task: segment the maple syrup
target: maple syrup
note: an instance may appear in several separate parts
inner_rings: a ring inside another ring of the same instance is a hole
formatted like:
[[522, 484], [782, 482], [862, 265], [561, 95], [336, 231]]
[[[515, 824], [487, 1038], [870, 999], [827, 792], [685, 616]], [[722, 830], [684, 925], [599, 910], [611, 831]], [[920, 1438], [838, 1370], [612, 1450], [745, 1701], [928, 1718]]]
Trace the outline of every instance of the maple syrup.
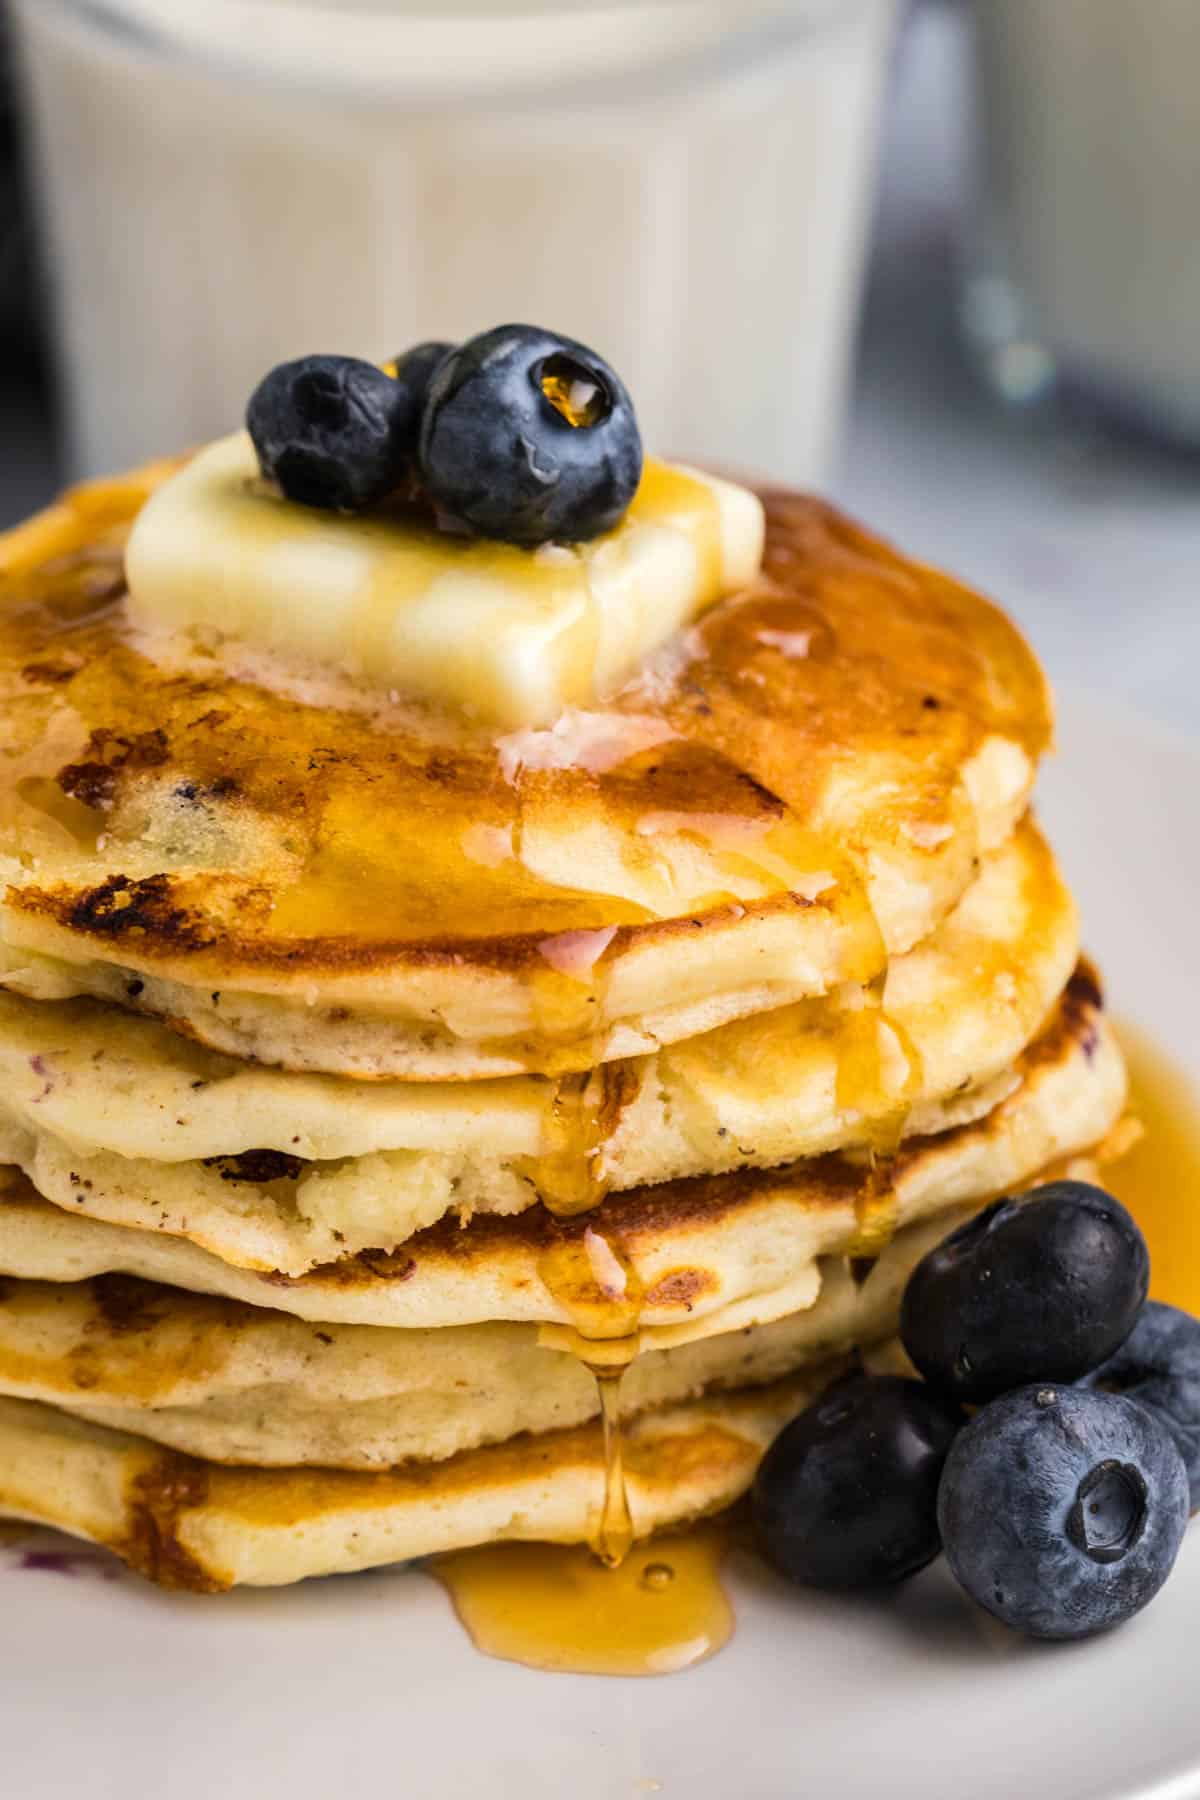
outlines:
[[1117, 1027], [1130, 1073], [1130, 1108], [1143, 1127], [1143, 1135], [1124, 1156], [1104, 1169], [1103, 1182], [1132, 1212], [1147, 1239], [1151, 1258], [1151, 1294], [1155, 1298], [1200, 1314], [1200, 1093], [1180, 1065], [1141, 1030], [1128, 1024]]
[[[256, 984], [282, 971], [289, 990], [329, 967], [328, 941], [352, 945], [365, 970], [377, 946], [428, 943], [447, 956], [457, 947], [519, 938], [523, 947], [568, 931], [597, 931], [695, 912], [706, 895], [756, 899], [775, 887], [754, 873], [775, 857], [780, 817], [844, 843], [851, 823], [865, 851], [911, 812], [931, 832], [921, 871], [931, 917], [957, 879], [961, 768], [993, 731], [1040, 749], [1048, 733], [1042, 685], [1029, 655], [1008, 625], [955, 585], [892, 554], [812, 502], [772, 495], [764, 578], [751, 594], [718, 601], [699, 622], [687, 663], [651, 687], [614, 696], [609, 716], [639, 722], [630, 756], [599, 775], [585, 765], [546, 767], [526, 786], [522, 853], [479, 861], [479, 829], [498, 847], [513, 827], [513, 797], [492, 732], [399, 698], [373, 699], [335, 671], [290, 684], [265, 664], [199, 651], [189, 663], [138, 634], [119, 595], [93, 611], [88, 586], [108, 575], [124, 529], [155, 482], [154, 473], [83, 492], [0, 545], [6, 604], [0, 627], [0, 682], [5, 722], [6, 772], [58, 781], [68, 760], [109, 784], [103, 827], [109, 869], [135, 879], [148, 867], [176, 874], [197, 986], [237, 964]], [[79, 856], [69, 825], [6, 789], [0, 800], [6, 832], [19, 830], [51, 897]], [[143, 914], [124, 932], [105, 917], [104, 934], [148, 964], [179, 951], [163, 920]], [[695, 814], [698, 827], [638, 837], [639, 819]], [[724, 817], [734, 822], [710, 855], [701, 840]], [[59, 901], [43, 897], [21, 908], [59, 920]], [[661, 756], [644, 734], [650, 725], [666, 740]], [[47, 733], [77, 740], [65, 757]], [[641, 502], [653, 512], [660, 502], [651, 483]], [[172, 794], [197, 795], [194, 805], [165, 804]], [[919, 733], [919, 757], [902, 750]]]
[[895, 1233], [898, 1209], [891, 1172], [922, 1080], [921, 1055], [909, 1035], [885, 1009], [887, 965], [861, 989], [862, 1005], [842, 1015], [838, 1028], [837, 1102], [840, 1109], [859, 1113], [866, 1140], [868, 1174], [856, 1202], [858, 1229], [847, 1253], [851, 1259], [877, 1258]]
[[602, 1118], [604, 1078], [601, 1069], [565, 1075], [557, 1080], [551, 1104], [548, 1135], [552, 1147], [535, 1158], [526, 1159], [524, 1164], [535, 1183], [542, 1201], [553, 1213], [568, 1216], [593, 1209], [608, 1191], [602, 1163], [606, 1132]]
[[601, 1517], [591, 1547], [601, 1563], [611, 1570], [621, 1568], [633, 1547], [635, 1533], [626, 1484], [622, 1441], [621, 1388], [625, 1368], [593, 1365], [592, 1370], [597, 1382], [601, 1408], [605, 1478]]
[[735, 1616], [719, 1577], [732, 1534], [727, 1520], [699, 1524], [681, 1535], [657, 1537], [637, 1546], [617, 1568], [603, 1566], [585, 1546], [541, 1544], [497, 1544], [436, 1557], [426, 1566], [448, 1592], [458, 1616], [478, 1649], [487, 1655], [548, 1671], [627, 1676], [663, 1675], [691, 1667], [716, 1653], [731, 1637]]
[[601, 1504], [590, 1535], [591, 1549], [600, 1562], [613, 1569], [622, 1563], [634, 1540], [634, 1527], [626, 1489], [620, 1412], [622, 1374], [640, 1350], [638, 1331], [644, 1289], [618, 1235], [610, 1228], [588, 1228], [553, 1242], [542, 1254], [538, 1268], [545, 1287], [571, 1319], [570, 1329], [550, 1328], [545, 1340], [576, 1355], [596, 1380], [602, 1425], [603, 1480]]
[[[753, 879], [769, 891], [810, 889], [810, 903], [834, 889], [841, 919], [857, 927], [846, 997], [834, 1026], [838, 1052], [837, 1099], [842, 1109], [859, 1114], [867, 1144], [869, 1175], [858, 1192], [858, 1231], [849, 1251], [852, 1257], [877, 1257], [895, 1232], [897, 1206], [890, 1172], [922, 1079], [919, 1052], [885, 1009], [889, 961], [886, 943], [861, 872], [828, 837], [803, 828], [783, 805], [770, 827], [725, 815], [653, 814], [656, 831], [639, 830], [648, 839], [660, 834], [699, 842], [717, 867], [739, 881]], [[637, 1353], [643, 1287], [618, 1235], [605, 1226], [589, 1227], [581, 1234], [566, 1235], [544, 1250], [538, 1267], [544, 1284], [571, 1321], [571, 1343], [559, 1330], [546, 1335], [578, 1355], [597, 1380], [603, 1429], [604, 1473], [602, 1507], [591, 1537], [591, 1549], [602, 1564], [615, 1569], [627, 1558], [635, 1537], [625, 1484], [620, 1411], [621, 1375]], [[528, 1165], [546, 1207], [562, 1216], [590, 1212], [600, 1205], [607, 1190], [603, 1149], [621, 1106], [608, 1106], [611, 1084], [621, 1085], [619, 1064], [560, 1077], [552, 1106], [552, 1147]], [[569, 1009], [603, 957], [607, 941], [586, 969], [543, 970], [533, 988], [536, 1016], [550, 1028], [562, 1024], [564, 985]]]
[[[585, 763], [532, 767], [514, 783], [494, 738], [398, 701], [382, 717], [333, 686], [304, 695], [218, 663], [180, 673], [153, 661], [122, 608], [69, 614], [70, 582], [44, 564], [45, 536], [8, 540], [0, 670], [13, 758], [23, 775], [61, 784], [64, 756], [48, 748], [47, 721], [70, 736], [112, 788], [104, 822], [117, 868], [144, 855], [148, 798], [168, 781], [197, 795], [237, 794], [238, 807], [185, 815], [195, 839], [177, 864], [204, 870], [187, 888], [189, 951], [220, 942], [222, 962], [326, 973], [324, 939], [365, 946], [429, 940], [439, 952], [512, 941], [538, 960], [532, 1033], [588, 1047], [607, 970], [548, 961], [538, 945], [782, 895], [831, 915], [843, 938], [842, 979], [865, 984], [865, 1005], [840, 1046], [839, 1098], [868, 1122], [873, 1174], [860, 1209], [860, 1252], [881, 1248], [895, 1220], [888, 1171], [920, 1072], [883, 1010], [887, 955], [860, 870], [843, 855], [835, 796], [852, 768], [862, 771], [865, 844], [912, 809], [926, 831], [929, 907], [948, 891], [963, 765], [992, 731], [1041, 749], [1049, 731], [1042, 679], [1008, 623], [945, 578], [907, 563], [810, 501], [775, 497], [763, 593], [716, 604], [693, 632], [687, 660], [653, 697], [648, 687], [611, 703], [641, 721], [630, 754], [598, 774]], [[481, 1649], [543, 1666], [657, 1673], [697, 1661], [727, 1638], [733, 1620], [716, 1578], [723, 1542], [720, 1528], [636, 1548], [623, 1475], [619, 1375], [638, 1348], [641, 1285], [617, 1235], [599, 1222], [550, 1244], [540, 1269], [599, 1384], [606, 1473], [591, 1549], [504, 1545], [440, 1559], [436, 1570]], [[554, 1141], [538, 1174], [549, 1207], [586, 1213], [603, 1198], [603, 1118], [590, 1072], [556, 1089]], [[48, 814], [42, 785], [18, 797], [22, 822], [54, 877], [63, 838], [91, 823]], [[135, 513], [146, 488], [113, 486], [94, 494], [77, 532], [110, 528]], [[649, 509], [677, 501], [678, 472], [648, 470], [640, 500]], [[145, 738], [161, 752], [148, 775], [111, 752]], [[886, 753], [920, 731], [920, 756], [894, 781]], [[716, 583], [718, 548], [712, 519], [700, 562]], [[149, 963], [160, 950], [148, 919], [137, 948]], [[224, 837], [240, 817], [254, 820], [256, 838]], [[568, 577], [549, 564], [543, 579], [549, 590]]]

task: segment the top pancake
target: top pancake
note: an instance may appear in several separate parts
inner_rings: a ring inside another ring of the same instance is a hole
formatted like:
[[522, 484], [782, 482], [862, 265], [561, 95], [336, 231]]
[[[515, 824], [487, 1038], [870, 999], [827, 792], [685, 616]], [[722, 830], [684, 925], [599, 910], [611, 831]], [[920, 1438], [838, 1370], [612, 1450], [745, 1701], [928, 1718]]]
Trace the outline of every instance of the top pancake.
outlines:
[[1047, 690], [1030, 650], [998, 610], [944, 576], [901, 557], [816, 500], [770, 493], [764, 571], [755, 587], [720, 603], [604, 708], [504, 738], [396, 695], [372, 694], [326, 671], [285, 669], [232, 643], [167, 640], [136, 632], [126, 614], [120, 550], [128, 523], [165, 468], [82, 489], [0, 542], [0, 684], [4, 697], [0, 800], [0, 925], [11, 982], [37, 994], [98, 993], [161, 1015], [215, 1047], [285, 1065], [369, 1077], [446, 1079], [589, 1066], [873, 974], [926, 935], [966, 889], [981, 849], [1003, 842], [1024, 805], [1049, 729]]

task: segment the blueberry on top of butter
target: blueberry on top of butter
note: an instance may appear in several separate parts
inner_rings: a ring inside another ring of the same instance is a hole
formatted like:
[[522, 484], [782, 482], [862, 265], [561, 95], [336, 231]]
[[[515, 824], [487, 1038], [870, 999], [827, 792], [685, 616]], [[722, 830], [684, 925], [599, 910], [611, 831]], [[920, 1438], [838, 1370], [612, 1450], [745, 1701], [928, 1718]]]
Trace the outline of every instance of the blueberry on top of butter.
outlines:
[[431, 384], [421, 426], [418, 462], [425, 489], [438, 505], [482, 535], [524, 545], [590, 539], [614, 527], [631, 502], [642, 474], [642, 446], [632, 402], [620, 378], [599, 355], [577, 342], [534, 326], [511, 324], [492, 329], [464, 343], [440, 364]]
[[264, 475], [274, 480], [287, 498], [314, 507], [355, 513], [380, 501], [401, 480], [416, 439], [422, 395], [369, 362], [345, 356], [312, 355], [274, 367], [251, 395], [246, 420]]

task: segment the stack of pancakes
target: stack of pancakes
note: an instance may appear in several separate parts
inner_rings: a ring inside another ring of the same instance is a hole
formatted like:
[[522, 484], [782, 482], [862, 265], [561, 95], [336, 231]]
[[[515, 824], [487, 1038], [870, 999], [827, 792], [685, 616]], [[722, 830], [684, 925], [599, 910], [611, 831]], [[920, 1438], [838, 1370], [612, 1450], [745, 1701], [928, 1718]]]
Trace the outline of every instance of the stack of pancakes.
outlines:
[[771, 494], [762, 580], [712, 608], [613, 700], [507, 736], [226, 642], [140, 635], [126, 612], [121, 547], [136, 508], [164, 470], [77, 491], [0, 543], [0, 984], [0, 1511], [94, 1538], [160, 1581], [203, 1588], [282, 1582], [506, 1538], [594, 1541], [612, 1510], [595, 1369], [626, 1368], [620, 1395], [626, 1494], [638, 1535], [728, 1504], [744, 1489], [769, 1438], [855, 1353], [890, 1337], [907, 1271], [967, 1210], [1097, 1152], [1121, 1115], [1126, 1079], [1093, 976], [1080, 964], [1073, 901], [1026, 808], [1051, 721], [1043, 677], [1017, 632], [988, 603], [804, 497]]

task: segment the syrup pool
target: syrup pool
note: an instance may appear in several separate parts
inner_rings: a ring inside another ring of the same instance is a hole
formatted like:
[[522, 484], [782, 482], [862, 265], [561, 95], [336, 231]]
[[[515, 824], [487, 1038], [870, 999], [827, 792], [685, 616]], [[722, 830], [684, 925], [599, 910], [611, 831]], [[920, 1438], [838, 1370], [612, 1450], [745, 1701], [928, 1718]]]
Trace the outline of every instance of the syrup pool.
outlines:
[[1103, 1182], [1131, 1211], [1144, 1232], [1151, 1252], [1151, 1296], [1194, 1312], [1200, 1312], [1200, 1091], [1179, 1063], [1138, 1028], [1122, 1024], [1118, 1031], [1130, 1072], [1130, 1110], [1143, 1126], [1143, 1136], [1123, 1158], [1105, 1168]]
[[664, 1675], [689, 1668], [715, 1654], [732, 1636], [735, 1614], [719, 1579], [732, 1528], [724, 1521], [710, 1521], [677, 1536], [668, 1535], [639, 1544], [615, 1567], [606, 1567], [585, 1545], [497, 1544], [436, 1557], [426, 1567], [444, 1587], [476, 1648], [490, 1656], [547, 1671], [626, 1676]]

